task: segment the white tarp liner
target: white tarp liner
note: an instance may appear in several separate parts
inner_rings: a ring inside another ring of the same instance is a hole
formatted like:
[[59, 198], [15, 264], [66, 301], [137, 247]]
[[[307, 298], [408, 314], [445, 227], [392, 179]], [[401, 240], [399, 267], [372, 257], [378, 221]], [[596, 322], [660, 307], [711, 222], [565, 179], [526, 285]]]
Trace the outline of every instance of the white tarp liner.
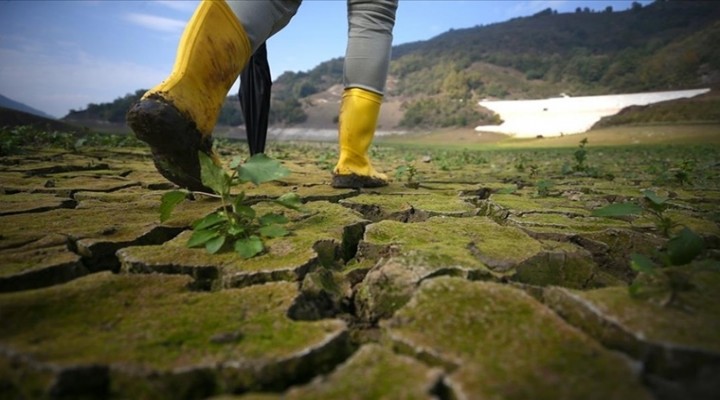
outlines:
[[711, 89], [697, 89], [690, 90], [595, 96], [573, 97], [564, 97], [535, 100], [483, 101], [478, 104], [499, 114], [503, 120], [503, 124], [495, 126], [479, 126], [474, 129], [480, 132], [493, 132], [506, 134], [521, 138], [535, 137], [539, 135], [550, 137], [568, 134], [585, 132], [602, 117], [616, 114], [623, 108], [633, 105], [645, 105], [675, 99], [693, 97], [707, 92]]

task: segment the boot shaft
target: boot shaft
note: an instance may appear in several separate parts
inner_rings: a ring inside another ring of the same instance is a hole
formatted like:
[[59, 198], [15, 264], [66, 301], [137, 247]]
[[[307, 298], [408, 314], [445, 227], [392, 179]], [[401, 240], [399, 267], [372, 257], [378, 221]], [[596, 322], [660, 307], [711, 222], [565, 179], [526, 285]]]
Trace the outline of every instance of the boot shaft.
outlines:
[[145, 94], [145, 98], [159, 98], [172, 104], [194, 122], [202, 135], [211, 135], [221, 107], [230, 88], [237, 78], [251, 54], [251, 45], [243, 28], [226, 2], [207, 0], [201, 2], [185, 29], [181, 38], [172, 72], [168, 78]]

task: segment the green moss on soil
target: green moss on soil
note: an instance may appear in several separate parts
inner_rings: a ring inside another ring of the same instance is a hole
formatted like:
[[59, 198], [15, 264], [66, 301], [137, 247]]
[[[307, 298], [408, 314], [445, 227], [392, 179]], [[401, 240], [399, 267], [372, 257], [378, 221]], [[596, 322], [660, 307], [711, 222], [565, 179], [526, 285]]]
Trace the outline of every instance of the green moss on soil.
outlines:
[[291, 220], [287, 227], [291, 234], [285, 237], [267, 240], [265, 253], [247, 260], [243, 259], [230, 249], [212, 255], [207, 253], [204, 248], [187, 248], [186, 244], [191, 232], [187, 231], [172, 240], [161, 245], [129, 247], [120, 250], [118, 255], [126, 270], [153, 270], [164, 271], [177, 270], [183, 273], [197, 269], [211, 269], [217, 271], [211, 274], [218, 276], [222, 282], [221, 286], [235, 286], [234, 281], [255, 272], [266, 272], [270, 276], [263, 280], [295, 280], [302, 277], [303, 272], [316, 258], [315, 244], [322, 241], [327, 242], [337, 249], [335, 257], [340, 257], [346, 227], [364, 222], [358, 214], [339, 205], [325, 202], [313, 202], [305, 205], [306, 214], [288, 210], [276, 205], [260, 204], [255, 207], [260, 215], [266, 212], [285, 213]]
[[549, 248], [541, 254], [515, 268], [516, 273], [511, 280], [539, 286], [556, 285], [581, 289], [592, 285], [597, 268], [595, 263], [589, 253], [568, 243], [548, 242], [543, 242], [543, 247]]
[[0, 278], [7, 277], [21, 273], [60, 265], [80, 265], [80, 256], [68, 250], [64, 244], [60, 246], [46, 247], [22, 251], [6, 251], [0, 254]]
[[21, 192], [10, 195], [0, 195], [0, 215], [21, 213], [26, 212], [35, 212], [46, 211], [52, 209], [70, 207], [74, 202], [69, 197], [57, 196], [53, 194], [39, 193], [25, 193]]
[[573, 215], [589, 215], [590, 213], [583, 203], [572, 202], [564, 198], [552, 197], [536, 198], [532, 199], [527, 196], [521, 196], [510, 194], [492, 194], [489, 200], [502, 207], [510, 210], [515, 214], [522, 212], [546, 212], [550, 211], [556, 213], [565, 213]]
[[47, 388], [51, 386], [55, 378], [50, 371], [27, 371], [20, 368], [18, 362], [5, 357], [0, 357], [0, 388], [2, 388], [2, 397], [6, 399], [36, 399], [47, 398]]
[[439, 268], [425, 265], [421, 258], [406, 254], [406, 257], [394, 257], [379, 263], [366, 275], [364, 279], [356, 288], [354, 299], [357, 316], [364, 321], [374, 322], [382, 318], [390, 318], [395, 311], [407, 303], [421, 281], [431, 275], [440, 272]]
[[438, 278], [424, 282], [411, 301], [383, 325], [394, 342], [414, 353], [431, 353], [445, 362], [460, 367], [450, 377], [450, 386], [462, 391], [462, 396], [468, 398], [569, 399], [650, 398], [633, 376], [623, 359], [601, 348], [598, 344], [567, 325], [557, 316], [520, 290], [492, 283], [467, 281], [455, 278]]
[[304, 386], [291, 389], [283, 395], [284, 399], [302, 400], [321, 399], [355, 399], [359, 400], [388, 399], [432, 399], [430, 391], [440, 376], [440, 370], [432, 369], [408, 357], [397, 355], [388, 349], [380, 346], [371, 344], [363, 346], [349, 360], [323, 379]]
[[49, 234], [59, 234], [66, 235], [72, 238], [103, 238], [107, 240], [129, 241], [140, 235], [142, 231], [152, 226], [157, 219], [157, 211], [150, 207], [145, 208], [130, 206], [124, 208], [119, 207], [99, 213], [97, 209], [79, 209], [75, 210], [65, 209], [53, 210], [40, 214], [19, 214], [0, 217], [0, 223], [4, 228], [0, 243], [13, 240], [33, 240]]
[[8, 346], [41, 362], [64, 365], [83, 364], [100, 364], [138, 368], [149, 368], [161, 371], [218, 363], [227, 360], [250, 362], [271, 362], [287, 358], [320, 344], [330, 335], [335, 335], [345, 329], [340, 321], [300, 322], [289, 320], [284, 314], [297, 294], [296, 285], [281, 283], [255, 286], [250, 288], [211, 293], [191, 292], [185, 289], [190, 280], [186, 277], [156, 275], [142, 276], [120, 276], [101, 273], [48, 289], [0, 295], [0, 305], [5, 323], [0, 328], [0, 346]]
[[485, 269], [489, 267], [504, 270], [533, 256], [541, 251], [541, 244], [516, 228], [499, 225], [485, 217], [460, 218], [434, 217], [424, 222], [408, 224], [392, 221], [383, 221], [367, 226], [364, 242], [361, 246], [364, 255], [381, 254], [384, 248], [396, 247], [395, 252], [412, 253], [424, 259], [429, 266], [446, 267], [456, 266], [466, 269]]
[[[601, 341], [614, 348], [621, 348], [639, 357], [644, 350], [643, 342], [654, 346], [676, 348], [681, 352], [685, 349], [711, 352], [720, 355], [720, 337], [717, 333], [720, 329], [720, 273], [713, 271], [701, 271], [691, 272], [690, 267], [679, 267], [685, 269], [690, 275], [694, 288], [678, 293], [678, 301], [676, 306], [663, 306], [660, 302], [633, 298], [629, 296], [627, 288], [621, 287], [606, 288], [583, 292], [557, 288], [549, 289], [548, 294], [549, 304], [563, 315]], [[608, 325], [619, 330], [608, 329]]]
[[382, 211], [382, 215], [391, 215], [395, 213], [404, 212], [410, 209], [427, 212], [430, 215], [468, 215], [474, 211], [474, 206], [464, 201], [458, 197], [457, 193], [436, 193], [428, 191], [418, 191], [418, 193], [399, 193], [391, 195], [384, 195], [362, 194], [340, 202], [352, 206], [359, 205], [379, 207]]
[[512, 216], [507, 219], [509, 223], [526, 228], [533, 231], [543, 233], [562, 233], [585, 232], [595, 232], [604, 230], [610, 228], [623, 228], [631, 226], [627, 222], [616, 219], [591, 217], [583, 218], [573, 218], [565, 215], [546, 213], [533, 213], [520, 216]]

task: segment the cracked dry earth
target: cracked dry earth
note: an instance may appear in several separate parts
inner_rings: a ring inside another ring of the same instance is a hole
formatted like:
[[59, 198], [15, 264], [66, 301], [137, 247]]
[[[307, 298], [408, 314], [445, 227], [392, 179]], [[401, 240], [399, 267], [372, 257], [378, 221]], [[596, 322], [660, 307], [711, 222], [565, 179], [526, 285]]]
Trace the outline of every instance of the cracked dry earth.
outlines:
[[[720, 273], [706, 267], [692, 273], [673, 305], [628, 296], [628, 285], [636, 275], [628, 266], [630, 253], [650, 254], [667, 243], [646, 217], [611, 219], [590, 216], [592, 210], [616, 201], [638, 200], [643, 189], [652, 188], [671, 197], [669, 215], [702, 236], [707, 245], [703, 261], [717, 264], [720, 232], [717, 206], [720, 199], [719, 150], [607, 150], [589, 153], [601, 171], [614, 174], [615, 179], [559, 174], [562, 159], [571, 159], [572, 153], [547, 151], [437, 154], [417, 164], [421, 185], [412, 189], [397, 181], [386, 188], [360, 191], [330, 189], [328, 171], [321, 168], [319, 146], [289, 146], [276, 152], [293, 174], [279, 183], [245, 188], [258, 207], [274, 207], [267, 200], [292, 190], [298, 193], [307, 207], [303, 212], [287, 212], [291, 236], [270, 240], [266, 253], [246, 261], [229, 251], [214, 255], [185, 247], [191, 222], [220, 207], [218, 201], [200, 196], [180, 204], [169, 221], [159, 223], [159, 199], [171, 186], [155, 171], [144, 149], [44, 150], [0, 159], [0, 397], [14, 399], [47, 398], [429, 399], [717, 399], [720, 389]], [[665, 166], [691, 158], [696, 165], [693, 185], [657, 181]], [[534, 161], [541, 175], [555, 182], [550, 192], [540, 194], [538, 180], [517, 166], [518, 160]], [[381, 170], [390, 171], [403, 161], [388, 151], [373, 154]]]

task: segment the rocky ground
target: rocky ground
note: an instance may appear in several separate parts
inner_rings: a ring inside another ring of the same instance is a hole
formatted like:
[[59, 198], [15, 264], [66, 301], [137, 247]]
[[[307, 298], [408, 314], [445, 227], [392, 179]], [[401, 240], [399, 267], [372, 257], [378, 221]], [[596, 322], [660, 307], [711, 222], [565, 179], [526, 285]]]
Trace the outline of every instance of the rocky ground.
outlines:
[[[267, 201], [293, 190], [305, 202], [302, 211], [285, 211], [291, 235], [269, 240], [265, 253], [246, 261], [230, 250], [211, 255], [201, 248], [186, 248], [191, 222], [221, 207], [219, 201], [201, 194], [180, 204], [168, 221], [159, 222], [160, 198], [172, 187], [156, 172], [145, 149], [93, 148], [74, 151], [46, 149], [0, 158], [0, 398], [77, 398], [408, 399], [715, 399], [720, 393], [720, 209], [720, 147], [592, 148], [591, 142], [586, 149], [434, 152], [377, 148], [372, 155], [381, 170], [402, 172], [388, 188], [358, 191], [331, 189], [328, 185], [334, 149], [319, 144], [274, 146], [269, 153], [293, 172], [281, 181], [243, 189], [257, 207], [274, 207]], [[684, 227], [703, 238], [703, 250], [687, 265], [636, 271], [629, 267], [632, 254], [644, 255], [661, 265]], [[592, 217], [593, 210], [627, 201], [646, 207], [635, 216]], [[672, 222], [665, 235], [642, 190], [649, 189], [667, 201], [661, 216]]]

